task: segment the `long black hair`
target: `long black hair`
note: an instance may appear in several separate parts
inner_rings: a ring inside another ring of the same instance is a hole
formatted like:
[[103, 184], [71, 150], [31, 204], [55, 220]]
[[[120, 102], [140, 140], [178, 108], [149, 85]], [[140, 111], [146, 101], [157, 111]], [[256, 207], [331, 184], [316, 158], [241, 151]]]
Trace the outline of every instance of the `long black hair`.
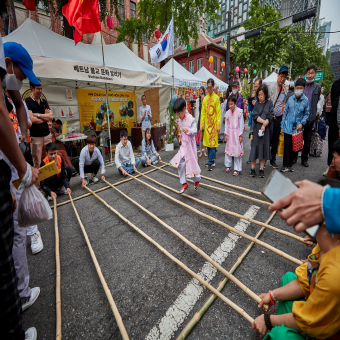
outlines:
[[[205, 97], [205, 90], [204, 86], [202, 86], [201, 85], [200, 90], [201, 88]], [[202, 103], [202, 99], [200, 95], [199, 96], [199, 103], [201, 104]]]
[[147, 134], [149, 131], [151, 135], [151, 129], [149, 128], [148, 127], [145, 131], [145, 145], [150, 144], [151, 146], [152, 142], [152, 137], [150, 137], [150, 140], [148, 144], [147, 138]]

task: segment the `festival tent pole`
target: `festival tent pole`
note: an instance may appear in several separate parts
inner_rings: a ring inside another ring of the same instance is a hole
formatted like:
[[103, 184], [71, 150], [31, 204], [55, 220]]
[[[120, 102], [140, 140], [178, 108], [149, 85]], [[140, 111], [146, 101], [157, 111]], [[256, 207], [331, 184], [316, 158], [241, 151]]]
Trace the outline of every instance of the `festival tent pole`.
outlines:
[[[176, 340], [184, 340], [202, 317], [215, 300], [217, 296], [212, 294], [205, 303], [199, 311], [195, 313], [195, 314], [179, 335]], [[251, 242], [229, 271], [232, 274], [238, 267], [242, 261], [249, 252], [255, 243]], [[229, 279], [226, 276], [219, 284], [217, 288], [218, 291], [222, 291], [222, 290]], [[275, 215], [277, 211], [274, 211], [266, 222], [268, 225]], [[258, 239], [265, 229], [264, 227], [256, 234], [255, 238]]]
[[208, 203], [184, 193], [181, 194], [176, 190], [163, 184], [162, 184], [147, 176], [143, 175], [144, 177], [165, 188], [175, 193], [193, 200], [199, 203], [209, 207], [227, 214], [247, 221], [272, 230], [276, 232], [292, 238], [296, 240], [311, 246], [313, 245], [313, 242], [309, 241], [304, 241], [304, 239], [292, 233], [283, 230], [272, 226], [266, 223], [261, 222], [234, 212], [224, 209], [212, 204]]
[[89, 191], [92, 194], [99, 200], [108, 208], [113, 212], [126, 223], [130, 226], [141, 235], [155, 246], [164, 254], [188, 273], [208, 289], [210, 290], [220, 298], [227, 304], [235, 310], [251, 323], [253, 323], [254, 319], [248, 315], [245, 311], [218, 291], [212, 286], [204, 280], [197, 274], [190, 269], [183, 263], [175, 257], [160, 245], [153, 239], [146, 234], [134, 224], [129, 220], [122, 215], [107, 203], [95, 193], [87, 187], [85, 185], [85, 189]]
[[[256, 243], [286, 259], [298, 265], [303, 265], [302, 261], [301, 261], [286, 253], [277, 249], [274, 247], [262, 241], [255, 239], [255, 238], [244, 233], [215, 218], [204, 213], [176, 199], [171, 196], [166, 194], [154, 187], [129, 174], [126, 174], [133, 178], [137, 181], [166, 197], [175, 202], [185, 207], [201, 216], [214, 222], [220, 225], [234, 233], [238, 235]], [[161, 186], [161, 183], [157, 182], [157, 184]]]
[[61, 326], [62, 322], [61, 311], [61, 301], [60, 282], [61, 278], [60, 269], [60, 263], [59, 242], [58, 221], [56, 203], [56, 198], [54, 198], [54, 211], [55, 233], [55, 247], [56, 269], [56, 339], [58, 340], [62, 338], [62, 330]]
[[[226, 270], [219, 264], [215, 261], [202, 250], [192, 243], [190, 241], [177, 231], [164, 222], [159, 218], [141, 205], [135, 201], [111, 184], [105, 180], [105, 182], [127, 199], [157, 221], [171, 232], [181, 239], [183, 241], [190, 247], [203, 257], [218, 270], [232, 281], [247, 294], [259, 304], [262, 299], [247, 287], [240, 281]], [[263, 308], [267, 309], [270, 307], [266, 304]]]
[[113, 299], [111, 292], [108, 287], [98, 262], [95, 254], [92, 247], [85, 229], [82, 223], [76, 208], [75, 207], [71, 194], [69, 194], [70, 200], [82, 231], [84, 236], [92, 258], [94, 264], [98, 275], [104, 290], [109, 303], [115, 318], [121, 334], [124, 340], [130, 340], [121, 317], [116, 305]]

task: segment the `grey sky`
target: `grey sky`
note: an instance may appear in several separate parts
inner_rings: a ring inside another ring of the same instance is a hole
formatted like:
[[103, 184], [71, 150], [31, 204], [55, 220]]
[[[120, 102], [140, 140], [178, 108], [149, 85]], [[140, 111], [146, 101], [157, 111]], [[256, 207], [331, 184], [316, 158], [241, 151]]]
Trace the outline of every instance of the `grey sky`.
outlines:
[[[321, 5], [320, 18], [324, 18], [326, 19], [322, 22], [327, 21], [332, 21], [331, 31], [340, 31], [340, 22], [339, 18], [340, 10], [340, 0], [321, 0]], [[340, 32], [338, 33], [334, 33], [330, 34], [330, 39], [329, 46], [336, 44], [340, 44]]]

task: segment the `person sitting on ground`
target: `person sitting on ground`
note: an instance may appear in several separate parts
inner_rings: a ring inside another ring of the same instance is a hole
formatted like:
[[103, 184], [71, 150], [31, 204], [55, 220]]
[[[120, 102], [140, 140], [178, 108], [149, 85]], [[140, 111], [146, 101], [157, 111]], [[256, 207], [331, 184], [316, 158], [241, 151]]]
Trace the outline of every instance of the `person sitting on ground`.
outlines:
[[55, 127], [52, 128], [55, 134], [55, 137], [57, 137], [61, 135], [62, 133], [62, 123], [60, 119], [59, 119], [55, 121]]
[[138, 157], [135, 157], [133, 152], [131, 143], [128, 139], [127, 131], [123, 129], [120, 133], [120, 143], [117, 145], [115, 153], [115, 163], [118, 170], [121, 175], [126, 176], [133, 173], [133, 172], [137, 172], [137, 167], [140, 161]]
[[154, 165], [158, 163], [158, 158], [161, 162], [161, 158], [157, 152], [154, 146], [153, 141], [151, 138], [151, 129], [147, 128], [145, 132], [145, 137], [142, 141], [141, 163], [142, 165], [146, 167], [152, 165], [150, 164]]
[[[95, 147], [96, 141], [96, 136], [89, 135], [86, 139], [86, 146], [82, 150], [78, 159], [74, 161], [73, 165], [76, 170], [80, 175], [82, 182], [82, 188], [89, 184], [89, 181], [96, 183], [100, 180], [96, 176], [101, 166], [101, 180], [106, 181], [104, 176], [105, 172], [105, 164], [101, 153], [99, 149]], [[90, 173], [89, 177], [84, 174]]]
[[295, 94], [291, 95], [287, 101], [284, 110], [282, 117], [281, 126], [281, 135], [284, 135], [284, 149], [283, 166], [280, 172], [294, 172], [293, 165], [294, 161], [297, 157], [297, 152], [293, 151], [293, 143], [292, 136], [297, 133], [301, 131], [306, 123], [309, 116], [309, 105], [308, 98], [303, 94], [306, 84], [305, 79], [301, 78], [296, 81], [295, 88]]
[[69, 181], [68, 181], [66, 169], [64, 161], [62, 157], [58, 155], [58, 152], [56, 144], [50, 141], [45, 147], [47, 154], [47, 156], [43, 159], [41, 163], [41, 167], [44, 166], [53, 161], [57, 164], [57, 166], [59, 173], [50, 177], [45, 179], [46, 180], [41, 181], [41, 188], [45, 193], [48, 200], [52, 200], [57, 197], [56, 192], [63, 194], [70, 194], [71, 190], [69, 186]]
[[[58, 155], [62, 157], [65, 163], [65, 165], [68, 179], [69, 183], [71, 179], [73, 174], [75, 173], [75, 169], [74, 169], [67, 153], [62, 143], [57, 143], [56, 139], [55, 134], [52, 128], [53, 124], [52, 121], [48, 121], [48, 125], [52, 136], [52, 142], [56, 144], [57, 145]], [[45, 147], [43, 147], [42, 152], [42, 159], [44, 159], [47, 155], [47, 153]]]
[[[338, 339], [340, 328], [340, 287], [339, 283], [340, 277], [340, 235], [328, 233], [324, 222], [320, 228], [316, 236], [317, 246], [313, 249], [312, 254], [308, 256], [308, 262], [296, 268], [295, 273], [288, 272], [282, 277], [280, 288], [275, 289], [266, 293], [260, 295], [262, 300], [259, 304], [260, 309], [265, 304], [274, 305], [278, 304], [276, 315], [271, 314], [261, 315], [254, 320], [252, 327], [259, 334], [261, 339], [265, 335], [265, 340], [274, 339], [284, 340], [287, 339], [301, 340], [306, 339]], [[267, 330], [271, 331], [266, 335]]]
[[333, 143], [331, 150], [332, 156], [333, 154], [333, 159], [331, 164], [328, 170], [326, 177], [326, 179], [336, 179], [340, 180], [340, 139], [337, 140], [337, 141]]

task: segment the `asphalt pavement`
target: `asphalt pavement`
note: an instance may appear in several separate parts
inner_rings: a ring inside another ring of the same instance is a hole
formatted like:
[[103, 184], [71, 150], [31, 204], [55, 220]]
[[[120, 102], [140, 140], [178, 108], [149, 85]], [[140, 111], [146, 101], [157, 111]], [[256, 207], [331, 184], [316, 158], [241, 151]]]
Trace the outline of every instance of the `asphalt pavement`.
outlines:
[[[212, 293], [199, 284], [186, 272], [116, 215], [93, 195], [74, 202], [80, 216], [106, 281], [131, 339], [162, 340], [176, 338], [188, 322]], [[71, 204], [66, 204], [57, 208], [60, 242], [62, 339], [121, 339], [121, 335], [99, 279], [84, 237]], [[229, 270], [250, 242], [230, 232], [222, 226], [207, 219], [154, 191], [136, 180], [132, 180], [116, 187], [175, 229], [209, 255], [213, 254], [225, 269]], [[34, 326], [37, 330], [39, 339], [55, 339], [56, 315], [56, 284], [54, 219], [38, 226], [45, 247], [38, 255], [31, 255], [29, 239], [27, 246], [27, 255], [30, 273], [30, 287], [40, 286], [41, 292], [36, 303], [22, 314], [25, 329]], [[223, 274], [207, 266], [206, 260], [177, 237], [115, 190], [111, 188], [97, 194], [105, 201], [192, 270], [198, 273], [216, 287], [223, 278]], [[288, 271], [295, 271], [295, 264], [264, 248], [255, 244], [236, 271], [234, 275], [257, 295], [279, 286], [281, 277]], [[212, 305], [189, 335], [187, 339], [258, 339], [249, 322], [219, 298]], [[231, 211], [265, 222], [270, 216], [267, 206], [241, 197], [201, 186], [196, 192], [190, 183], [186, 194]], [[204, 165], [207, 161], [206, 157], [199, 158], [202, 174], [212, 178], [260, 192], [272, 169], [267, 162], [264, 179], [249, 177], [250, 166], [246, 162], [250, 149], [247, 130], [244, 136], [243, 172], [238, 176], [226, 173], [224, 163], [224, 143], [218, 147], [216, 165], [210, 173]], [[184, 203], [254, 237], [261, 227], [206, 206], [163, 188], [141, 176], [141, 180]], [[311, 249], [296, 240], [266, 229], [259, 239], [298, 259], [306, 259]], [[327, 145], [325, 141], [322, 157], [309, 157], [310, 168], [301, 167], [300, 161], [294, 166], [295, 172], [284, 174], [293, 181], [304, 179], [319, 181], [326, 167]], [[255, 319], [261, 312], [253, 300], [232, 282], [228, 282], [221, 292]], [[171, 188], [180, 189], [179, 179], [158, 170], [147, 175]], [[78, 176], [72, 179], [70, 184], [74, 198], [86, 193]], [[114, 167], [107, 167], [106, 179], [112, 184], [123, 179]], [[260, 196], [229, 188], [203, 179], [203, 183], [262, 199]], [[275, 227], [295, 233], [276, 215], [271, 223]], [[164, 161], [169, 161], [177, 151], [172, 152], [159, 152]], [[95, 190], [107, 185], [101, 181], [88, 188]], [[168, 166], [164, 169], [177, 175], [177, 170]], [[68, 196], [57, 197], [57, 203], [67, 200]], [[277, 157], [277, 164], [282, 167], [282, 157]], [[138, 170], [145, 172], [151, 169], [139, 166]]]

